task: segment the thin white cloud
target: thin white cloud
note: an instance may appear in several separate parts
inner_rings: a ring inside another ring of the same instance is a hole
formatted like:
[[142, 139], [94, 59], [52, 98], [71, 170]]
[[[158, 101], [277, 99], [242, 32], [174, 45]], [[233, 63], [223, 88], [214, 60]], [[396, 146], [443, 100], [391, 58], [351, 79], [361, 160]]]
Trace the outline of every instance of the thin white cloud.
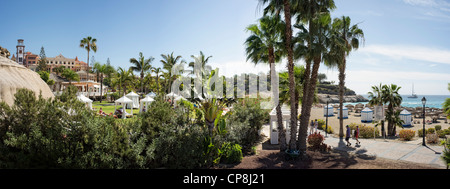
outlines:
[[403, 0], [404, 3], [417, 7], [419, 7], [421, 11], [421, 14], [425, 16], [425, 19], [430, 19], [444, 21], [448, 21], [450, 18], [450, 3], [446, 1], [442, 0]]
[[371, 45], [365, 47], [360, 50], [361, 52], [377, 54], [388, 56], [392, 58], [399, 59], [409, 59], [423, 61], [438, 63], [450, 64], [450, 50], [434, 48], [418, 46], [393, 45]]
[[435, 6], [438, 4], [433, 0], [402, 0], [406, 3], [412, 5], [427, 6]]
[[[241, 73], [248, 74], [250, 73], [259, 74], [260, 72], [267, 73], [271, 70], [268, 64], [263, 64], [263, 63], [255, 65], [255, 64], [249, 62], [241, 61], [230, 61], [228, 62], [223, 62], [221, 63], [217, 62], [213, 62], [209, 64], [213, 69], [218, 68], [219, 68], [219, 74], [228, 77], [234, 76], [236, 74], [240, 75]], [[277, 65], [276, 63], [276, 68], [277, 72], [283, 71], [286, 70], [286, 64], [284, 63], [278, 63]]]

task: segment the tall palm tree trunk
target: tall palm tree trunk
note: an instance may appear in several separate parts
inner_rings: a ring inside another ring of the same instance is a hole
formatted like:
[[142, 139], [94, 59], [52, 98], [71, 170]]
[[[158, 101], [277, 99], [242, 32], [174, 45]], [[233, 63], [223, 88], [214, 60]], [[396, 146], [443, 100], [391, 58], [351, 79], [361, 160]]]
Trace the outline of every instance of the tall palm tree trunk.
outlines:
[[289, 85], [290, 102], [291, 116], [290, 121], [291, 133], [289, 147], [290, 150], [296, 150], [297, 148], [296, 142], [297, 126], [297, 111], [295, 108], [295, 86], [294, 71], [293, 52], [291, 40], [292, 40], [291, 16], [290, 9], [290, 3], [288, 0], [284, 0], [283, 2], [284, 6], [284, 14], [286, 26], [286, 30], [285, 34], [286, 40], [286, 46], [288, 57], [288, 63]]
[[312, 70], [311, 77], [309, 81], [309, 85], [307, 89], [307, 98], [303, 98], [302, 102], [304, 103], [305, 110], [302, 109], [302, 116], [304, 116], [302, 120], [299, 121], [301, 121], [301, 125], [305, 125], [304, 126], [300, 128], [299, 138], [301, 138], [299, 141], [299, 150], [305, 152], [307, 147], [306, 143], [307, 129], [308, 121], [310, 118], [311, 114], [311, 110], [314, 98], [314, 94], [317, 83], [317, 80], [318, 72], [321, 60], [321, 57], [316, 57], [315, 56]]
[[[283, 127], [282, 116], [281, 106], [278, 99], [278, 97], [276, 103], [275, 101], [276, 109], [277, 122], [278, 138], [278, 142], [280, 146], [280, 151], [282, 152], [286, 150], [287, 149], [286, 140], [286, 134], [284, 126]], [[279, 85], [276, 75], [275, 65], [274, 50], [273, 46], [269, 47], [269, 58], [271, 77], [271, 88], [272, 86], [273, 97], [278, 96], [279, 94], [279, 89], [278, 85]]]
[[[305, 75], [304, 73], [303, 87], [302, 106], [300, 118], [300, 126], [298, 136], [298, 146], [301, 146], [300, 141], [306, 140], [305, 139], [307, 134], [307, 130], [309, 121], [309, 116], [307, 119], [306, 116], [306, 108], [307, 110], [306, 103], [305, 103], [308, 98], [309, 92], [308, 94], [310, 76], [311, 72], [311, 61], [307, 60], [306, 59]], [[306, 145], [306, 144], [307, 143], [303, 144]]]
[[141, 71], [140, 76], [141, 86], [141, 90], [140, 91], [142, 94], [143, 90], [143, 85], [144, 81], [143, 83], [144, 79], [144, 73], [145, 72]]
[[345, 89], [344, 91], [345, 85], [345, 73], [346, 61], [344, 57], [343, 62], [343, 64], [339, 66], [339, 109], [340, 107], [339, 114], [340, 115], [339, 122], [340, 125], [339, 130], [339, 137], [341, 137], [341, 139], [344, 135], [343, 126], [343, 105], [344, 95]]

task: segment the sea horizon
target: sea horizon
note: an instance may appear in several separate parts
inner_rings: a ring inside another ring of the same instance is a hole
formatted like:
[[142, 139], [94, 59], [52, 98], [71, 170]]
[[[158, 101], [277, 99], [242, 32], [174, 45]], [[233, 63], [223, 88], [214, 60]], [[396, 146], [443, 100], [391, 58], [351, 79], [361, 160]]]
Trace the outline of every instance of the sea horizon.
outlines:
[[[442, 108], [442, 104], [443, 104], [446, 98], [450, 98], [450, 95], [417, 95], [417, 98], [409, 98], [407, 97], [411, 95], [399, 95], [402, 97], [402, 101], [401, 106], [406, 107], [422, 107], [423, 105], [421, 101], [424, 96], [427, 100], [425, 106], [431, 108]], [[344, 105], [352, 104], [353, 105], [360, 103], [364, 104], [364, 105], [368, 103], [369, 102], [357, 102], [353, 103], [344, 103]], [[358, 94], [365, 98], [370, 100], [368, 96], [370, 95], [366, 94]]]

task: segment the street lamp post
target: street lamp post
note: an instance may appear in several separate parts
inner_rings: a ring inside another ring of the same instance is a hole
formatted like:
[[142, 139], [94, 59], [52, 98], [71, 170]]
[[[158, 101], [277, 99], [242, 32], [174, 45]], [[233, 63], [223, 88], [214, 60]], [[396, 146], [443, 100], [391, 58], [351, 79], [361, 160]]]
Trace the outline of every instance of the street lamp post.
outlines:
[[327, 111], [326, 121], [325, 136], [326, 137], [327, 137], [327, 133], [328, 123], [328, 105], [329, 101], [327, 98], [326, 113]]
[[423, 141], [422, 145], [425, 146], [426, 146], [425, 139], [425, 109], [426, 99], [424, 96], [421, 101], [422, 101], [423, 107], [423, 132], [422, 130], [423, 134]]

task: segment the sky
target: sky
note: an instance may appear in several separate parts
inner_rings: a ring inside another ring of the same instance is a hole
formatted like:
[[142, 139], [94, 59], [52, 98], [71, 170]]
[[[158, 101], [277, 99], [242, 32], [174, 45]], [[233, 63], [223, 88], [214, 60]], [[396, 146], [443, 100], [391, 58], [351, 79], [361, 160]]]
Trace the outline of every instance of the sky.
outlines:
[[[244, 43], [249, 34], [245, 29], [249, 24], [255, 24], [262, 15], [262, 11], [258, 6], [258, 0], [135, 0], [131, 1], [121, 0], [69, 0], [65, 1], [47, 0], [38, 1], [28, 0], [15, 1], [7, 0], [2, 2], [0, 12], [3, 18], [0, 33], [0, 46], [8, 49], [14, 55], [16, 51], [17, 39], [24, 39], [25, 50], [39, 55], [40, 48], [44, 46], [47, 57], [53, 57], [61, 54], [66, 57], [87, 61], [87, 51], [79, 46], [80, 39], [91, 36], [97, 39], [98, 51], [90, 54], [97, 62], [105, 63], [109, 57], [112, 66], [126, 68], [130, 66], [129, 59], [138, 57], [141, 51], [147, 59], [150, 55], [156, 59], [151, 63], [155, 67], [161, 67], [161, 54], [181, 55], [186, 62], [192, 61], [191, 55], [198, 56], [201, 50], [206, 56], [211, 56], [209, 64], [220, 69], [221, 74], [228, 76], [243, 73], [268, 72], [269, 66], [265, 64], [257, 65], [247, 62]], [[438, 0], [335, 0], [337, 8], [332, 12], [331, 17], [349, 16], [352, 22], [364, 30], [365, 42], [358, 50], [352, 52], [347, 59], [346, 86], [359, 94], [367, 94], [373, 85], [394, 83], [401, 86], [400, 94], [411, 94], [412, 84], [417, 95], [450, 95], [446, 85], [450, 82], [450, 1]], [[328, 80], [338, 82], [338, 71], [334, 68], [327, 68], [322, 64], [318, 72], [327, 74]], [[286, 71], [286, 62], [284, 61], [277, 66], [278, 71]], [[301, 60], [295, 64], [305, 64]]]

